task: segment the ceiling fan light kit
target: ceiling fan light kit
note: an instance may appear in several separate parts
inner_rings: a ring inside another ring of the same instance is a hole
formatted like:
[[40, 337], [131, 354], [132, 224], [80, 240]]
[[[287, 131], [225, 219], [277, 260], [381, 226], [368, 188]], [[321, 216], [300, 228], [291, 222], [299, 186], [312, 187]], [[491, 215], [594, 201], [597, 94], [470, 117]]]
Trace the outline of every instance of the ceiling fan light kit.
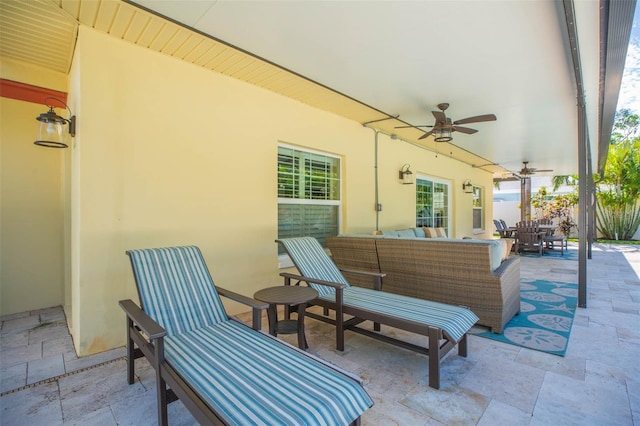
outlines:
[[446, 128], [442, 127], [444, 128], [439, 128], [434, 130], [434, 137], [435, 142], [448, 142], [453, 140], [453, 138], [451, 135], [451, 130], [450, 128]]

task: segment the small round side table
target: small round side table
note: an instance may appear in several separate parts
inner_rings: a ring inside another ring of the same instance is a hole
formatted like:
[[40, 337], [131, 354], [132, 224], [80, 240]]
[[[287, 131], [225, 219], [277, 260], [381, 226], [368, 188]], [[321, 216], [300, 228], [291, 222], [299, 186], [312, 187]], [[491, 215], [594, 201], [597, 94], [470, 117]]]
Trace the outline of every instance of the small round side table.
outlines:
[[[268, 312], [269, 328], [269, 333], [274, 336], [278, 334], [298, 334], [298, 346], [305, 351], [308, 347], [306, 340], [304, 328], [304, 319], [307, 302], [319, 297], [317, 291], [312, 288], [304, 286], [299, 286], [281, 285], [283, 286], [270, 287], [257, 291], [254, 295], [255, 299], [269, 304]], [[278, 321], [277, 314], [277, 305], [285, 305], [285, 312], [289, 312], [289, 307], [293, 306], [297, 306], [297, 320], [290, 320], [286, 314], [285, 319]]]

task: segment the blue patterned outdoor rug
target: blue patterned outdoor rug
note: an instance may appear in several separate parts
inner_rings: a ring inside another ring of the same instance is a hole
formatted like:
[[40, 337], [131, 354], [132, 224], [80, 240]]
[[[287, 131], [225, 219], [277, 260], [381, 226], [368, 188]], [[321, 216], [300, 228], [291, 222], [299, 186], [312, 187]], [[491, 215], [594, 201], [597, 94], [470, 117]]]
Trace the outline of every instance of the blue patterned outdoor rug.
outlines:
[[521, 281], [521, 313], [510, 320], [506, 325], [502, 334], [495, 334], [487, 331], [476, 335], [512, 344], [557, 355], [564, 356], [566, 351], [577, 303], [578, 290], [576, 284], [541, 280]]
[[[569, 260], [578, 261], [578, 250], [573, 248], [565, 249], [562, 255], [560, 249], [556, 247], [555, 249], [551, 250], [546, 249], [542, 257], [543, 258], [551, 258], [565, 260]], [[541, 257], [537, 252], [525, 251], [520, 253], [521, 256], [530, 257]]]

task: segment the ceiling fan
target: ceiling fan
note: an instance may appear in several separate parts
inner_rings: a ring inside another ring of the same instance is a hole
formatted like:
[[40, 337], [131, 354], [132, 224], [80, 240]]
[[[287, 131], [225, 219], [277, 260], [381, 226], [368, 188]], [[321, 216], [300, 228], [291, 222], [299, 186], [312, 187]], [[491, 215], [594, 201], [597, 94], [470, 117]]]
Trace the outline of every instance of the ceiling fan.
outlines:
[[538, 172], [551, 172], [554, 170], [552, 169], [540, 169], [532, 168], [528, 167], [528, 161], [523, 161], [523, 167], [519, 172], [520, 175], [525, 176], [529, 176]]
[[518, 173], [512, 172], [506, 173], [501, 176], [492, 178], [494, 183], [498, 182], [502, 182], [517, 181], [530, 176], [538, 172], [552, 172], [554, 169], [540, 169], [532, 168], [528, 167], [528, 161], [523, 161], [523, 167]]
[[450, 118], [446, 117], [445, 110], [449, 108], [449, 103], [441, 103], [436, 106], [441, 110], [439, 111], [431, 111], [436, 120], [434, 125], [399, 126], [395, 128], [404, 128], [411, 127], [418, 128], [422, 127], [433, 128], [417, 139], [424, 139], [433, 134], [436, 142], [448, 142], [453, 139], [451, 133], [455, 131], [467, 134], [473, 134], [477, 132], [477, 130], [460, 126], [458, 125], [489, 121], [494, 121], [498, 118], [493, 114], [487, 114], [470, 117], [454, 121]]

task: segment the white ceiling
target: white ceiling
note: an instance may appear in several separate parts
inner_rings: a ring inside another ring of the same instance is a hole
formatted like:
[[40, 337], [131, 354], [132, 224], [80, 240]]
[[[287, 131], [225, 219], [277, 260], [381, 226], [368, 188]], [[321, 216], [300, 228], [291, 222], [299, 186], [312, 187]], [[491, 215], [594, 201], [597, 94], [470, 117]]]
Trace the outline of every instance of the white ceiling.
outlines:
[[[563, 4], [574, 8], [592, 157], [599, 160], [598, 143], [607, 145], [629, 37], [635, 0], [622, 2], [535, 0], [465, 0], [369, 1], [270, 0], [254, 1], [192, 0], [0, 0], [0, 55], [66, 73], [70, 69], [78, 25], [85, 25], [118, 38], [239, 79], [361, 123], [375, 121], [371, 126], [410, 142], [496, 173], [521, 170], [523, 160], [538, 169], [553, 169], [553, 175], [577, 173], [578, 153], [577, 92]], [[442, 101], [451, 104], [446, 114], [454, 120], [493, 112], [498, 121], [464, 125], [479, 130], [475, 135], [455, 133], [452, 143], [435, 143], [432, 136], [420, 141], [423, 131], [415, 128], [396, 129], [402, 124], [421, 125], [434, 124], [433, 112]], [[601, 34], [600, 14], [609, 15], [605, 30]], [[608, 59], [602, 66], [601, 54]], [[399, 115], [399, 119], [380, 120]]]
[[[135, 0], [145, 7], [261, 57], [391, 115], [399, 114], [401, 120], [413, 125], [434, 124], [432, 112], [441, 101], [451, 104], [446, 114], [454, 119], [489, 113], [496, 114], [498, 121], [466, 125], [480, 131], [473, 135], [454, 133], [454, 144], [512, 171], [518, 171], [526, 159], [531, 167], [554, 170], [554, 174], [577, 174], [577, 139], [576, 86], [573, 77], [561, 2], [551, 1], [234, 1], [211, 0], [183, 1]], [[583, 31], [591, 37], [589, 46], [582, 46], [594, 67], [582, 72], [595, 77], [595, 100], [598, 93], [598, 19]], [[580, 5], [597, 18], [598, 3], [594, 1]], [[416, 131], [396, 129], [397, 135]]]

